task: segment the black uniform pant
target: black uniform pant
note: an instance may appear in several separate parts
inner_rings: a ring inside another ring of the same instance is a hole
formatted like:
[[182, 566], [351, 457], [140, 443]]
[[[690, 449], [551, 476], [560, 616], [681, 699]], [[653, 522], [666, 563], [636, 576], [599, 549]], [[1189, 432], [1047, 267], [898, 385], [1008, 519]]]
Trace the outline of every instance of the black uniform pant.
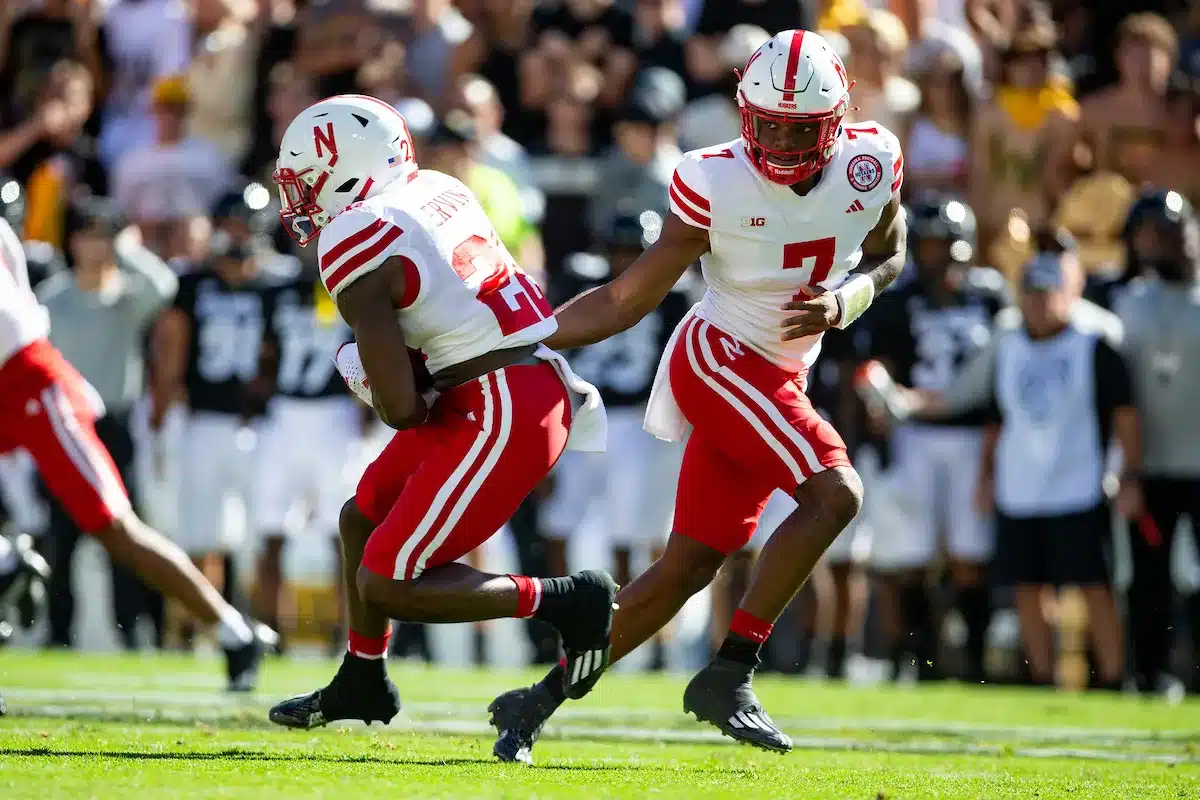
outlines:
[[[48, 591], [49, 633], [47, 643], [53, 646], [70, 646], [73, 640], [72, 631], [76, 606], [73, 588], [73, 557], [82, 532], [43, 486], [42, 490], [50, 505], [50, 523], [42, 548], [52, 570]], [[148, 587], [132, 572], [115, 564], [111, 564], [113, 616], [121, 642], [126, 649], [136, 649], [136, 621], [142, 613], [148, 614], [154, 623], [157, 643], [161, 645], [163, 601], [161, 595]], [[134, 449], [128, 414], [109, 414], [95, 422], [98, 437], [108, 450], [128, 490], [132, 488]]]
[[[1129, 638], [1132, 644], [1134, 672], [1140, 687], [1152, 691], [1167, 668], [1175, 622], [1174, 592], [1170, 569], [1170, 559], [1175, 532], [1181, 517], [1187, 515], [1195, 533], [1200, 524], [1200, 479], [1148, 478], [1143, 483], [1147, 508], [1161, 537], [1161, 542], [1153, 542], [1140, 525], [1130, 525], [1133, 577], [1129, 593]], [[1200, 642], [1200, 631], [1195, 630], [1200, 617], [1195, 611], [1200, 609], [1197, 598], [1193, 595], [1191, 621], [1193, 642]]]

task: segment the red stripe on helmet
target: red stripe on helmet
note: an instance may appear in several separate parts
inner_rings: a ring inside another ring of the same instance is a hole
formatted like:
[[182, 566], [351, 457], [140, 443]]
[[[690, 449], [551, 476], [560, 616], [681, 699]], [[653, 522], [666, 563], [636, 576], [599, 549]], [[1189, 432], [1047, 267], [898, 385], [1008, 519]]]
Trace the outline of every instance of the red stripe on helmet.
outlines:
[[797, 30], [793, 32], [789, 50], [784, 79], [784, 86], [785, 92], [782, 99], [786, 102], [794, 102], [798, 68], [804, 34], [804, 30]]

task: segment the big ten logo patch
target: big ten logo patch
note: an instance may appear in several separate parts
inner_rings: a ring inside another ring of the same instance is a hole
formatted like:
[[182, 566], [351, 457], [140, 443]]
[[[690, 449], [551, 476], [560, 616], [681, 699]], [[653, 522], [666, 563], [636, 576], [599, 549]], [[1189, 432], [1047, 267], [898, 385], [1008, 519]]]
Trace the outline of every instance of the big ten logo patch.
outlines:
[[741, 222], [741, 227], [746, 228], [764, 227], [766, 225], [766, 221], [765, 217], [742, 217]]
[[847, 170], [847, 177], [851, 185], [858, 191], [867, 192], [875, 188], [880, 182], [882, 178], [882, 166], [879, 160], [870, 154], [860, 154], [850, 160]]

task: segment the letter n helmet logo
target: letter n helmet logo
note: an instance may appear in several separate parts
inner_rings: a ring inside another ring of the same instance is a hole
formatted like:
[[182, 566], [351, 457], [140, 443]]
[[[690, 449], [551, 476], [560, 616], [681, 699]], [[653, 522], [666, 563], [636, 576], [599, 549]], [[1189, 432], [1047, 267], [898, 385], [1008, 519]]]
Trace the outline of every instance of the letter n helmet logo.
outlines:
[[331, 168], [337, 163], [338, 155], [336, 141], [332, 122], [327, 122], [324, 129], [319, 126], [313, 126], [313, 132], [316, 154], [318, 158], [325, 158], [324, 150], [327, 149], [330, 155], [330, 158], [327, 166]]

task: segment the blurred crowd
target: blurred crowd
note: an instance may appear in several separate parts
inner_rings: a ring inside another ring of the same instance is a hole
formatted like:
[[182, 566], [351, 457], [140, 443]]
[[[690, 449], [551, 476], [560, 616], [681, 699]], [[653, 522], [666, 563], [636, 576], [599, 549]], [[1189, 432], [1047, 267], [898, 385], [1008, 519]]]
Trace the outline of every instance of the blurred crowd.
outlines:
[[[294, 115], [321, 97], [350, 92], [380, 97], [405, 115], [422, 166], [454, 174], [476, 192], [512, 255], [558, 299], [611, 269], [623, 225], [667, 212], [667, 188], [682, 152], [739, 136], [735, 72], [770, 34], [785, 28], [817, 29], [839, 50], [853, 83], [854, 119], [878, 121], [899, 135], [905, 151], [905, 202], [950, 196], [974, 211], [970, 263], [994, 267], [1014, 292], [1045, 228], [1068, 230], [1088, 279], [1088, 297], [1106, 308], [1139, 273], [1125, 227], [1131, 208], [1148, 186], [1173, 191], [1184, 203], [1200, 201], [1200, 6], [1178, 0], [590, 0], [5, 0], [0, 15], [0, 203], [24, 240], [37, 288], [53, 319], [52, 339], [100, 391], [110, 412], [101, 434], [160, 528], [175, 531], [231, 596], [297, 639], [317, 635], [338, 641], [336, 585], [307, 593], [282, 588], [292, 579], [284, 541], [333, 557], [334, 525], [316, 497], [287, 521], [308, 537], [286, 539], [256, 510], [255, 470], [227, 462], [255, 463], [256, 425], [271, 418], [278, 375], [264, 381], [263, 329], [230, 333], [230, 368], [186, 365], [205, 344], [190, 334], [204, 308], [203, 284], [186, 276], [208, 270], [227, 287], [316, 281], [314, 247], [299, 251], [279, 227], [271, 175], [281, 134]], [[988, 572], [989, 550], [964, 569], [939, 545], [898, 579], [863, 546], [849, 547], [806, 587], [772, 641], [769, 667], [842, 676], [854, 658], [883, 665], [896, 677], [1035, 680], [1010, 635], [1007, 660], [982, 651], [1000, 641], [1014, 596]], [[71, 556], [76, 536], [65, 517], [20, 487], [29, 467], [6, 461], [4, 504], [13, 526], [39, 533], [57, 571], [46, 644], [72, 644]], [[889, 434], [873, 424], [852, 390], [851, 375], [873, 348], [849, 338], [823, 355], [811, 391], [852, 447], [887, 473]], [[549, 484], [509, 524], [524, 573], [562, 572], [579, 553], [568, 525], [543, 523]], [[114, 616], [130, 648], [139, 616], [154, 620], [156, 644], [187, 642], [187, 629], [130, 575], [114, 575]], [[343, 393], [356, 450], [345, 457], [344, 496], [384, 432]], [[733, 559], [711, 598], [712, 629], [719, 637], [754, 556]], [[593, 535], [627, 581], [662, 541], [660, 529], [631, 544], [605, 542], [603, 530]], [[1200, 614], [1178, 613], [1170, 594], [1155, 609], [1166, 630], [1200, 632]], [[224, 450], [187, 414], [237, 420]], [[237, 402], [197, 404], [191, 380], [227, 387]], [[877, 514], [850, 533], [854, 543], [887, 536], [886, 516]], [[340, 334], [329, 298], [317, 295], [309, 304], [332, 338]], [[188, 518], [197, 502], [224, 515], [205, 533]], [[188, 458], [223, 463], [221, 478], [189, 476]], [[555, 646], [533, 625], [529, 633], [537, 659], [555, 659]], [[1100, 685], [1120, 678], [1123, 666], [1102, 652]], [[422, 631], [409, 628], [396, 645], [427, 654]], [[1050, 619], [1069, 618], [1073, 603], [1046, 597]], [[254, 568], [238, 576], [230, 553], [253, 550]], [[660, 642], [645, 663], [671, 662]], [[225, 512], [225, 494], [240, 495], [242, 508]], [[1176, 657], [1191, 665], [1186, 641]], [[971, 606], [956, 601], [972, 586]]]

